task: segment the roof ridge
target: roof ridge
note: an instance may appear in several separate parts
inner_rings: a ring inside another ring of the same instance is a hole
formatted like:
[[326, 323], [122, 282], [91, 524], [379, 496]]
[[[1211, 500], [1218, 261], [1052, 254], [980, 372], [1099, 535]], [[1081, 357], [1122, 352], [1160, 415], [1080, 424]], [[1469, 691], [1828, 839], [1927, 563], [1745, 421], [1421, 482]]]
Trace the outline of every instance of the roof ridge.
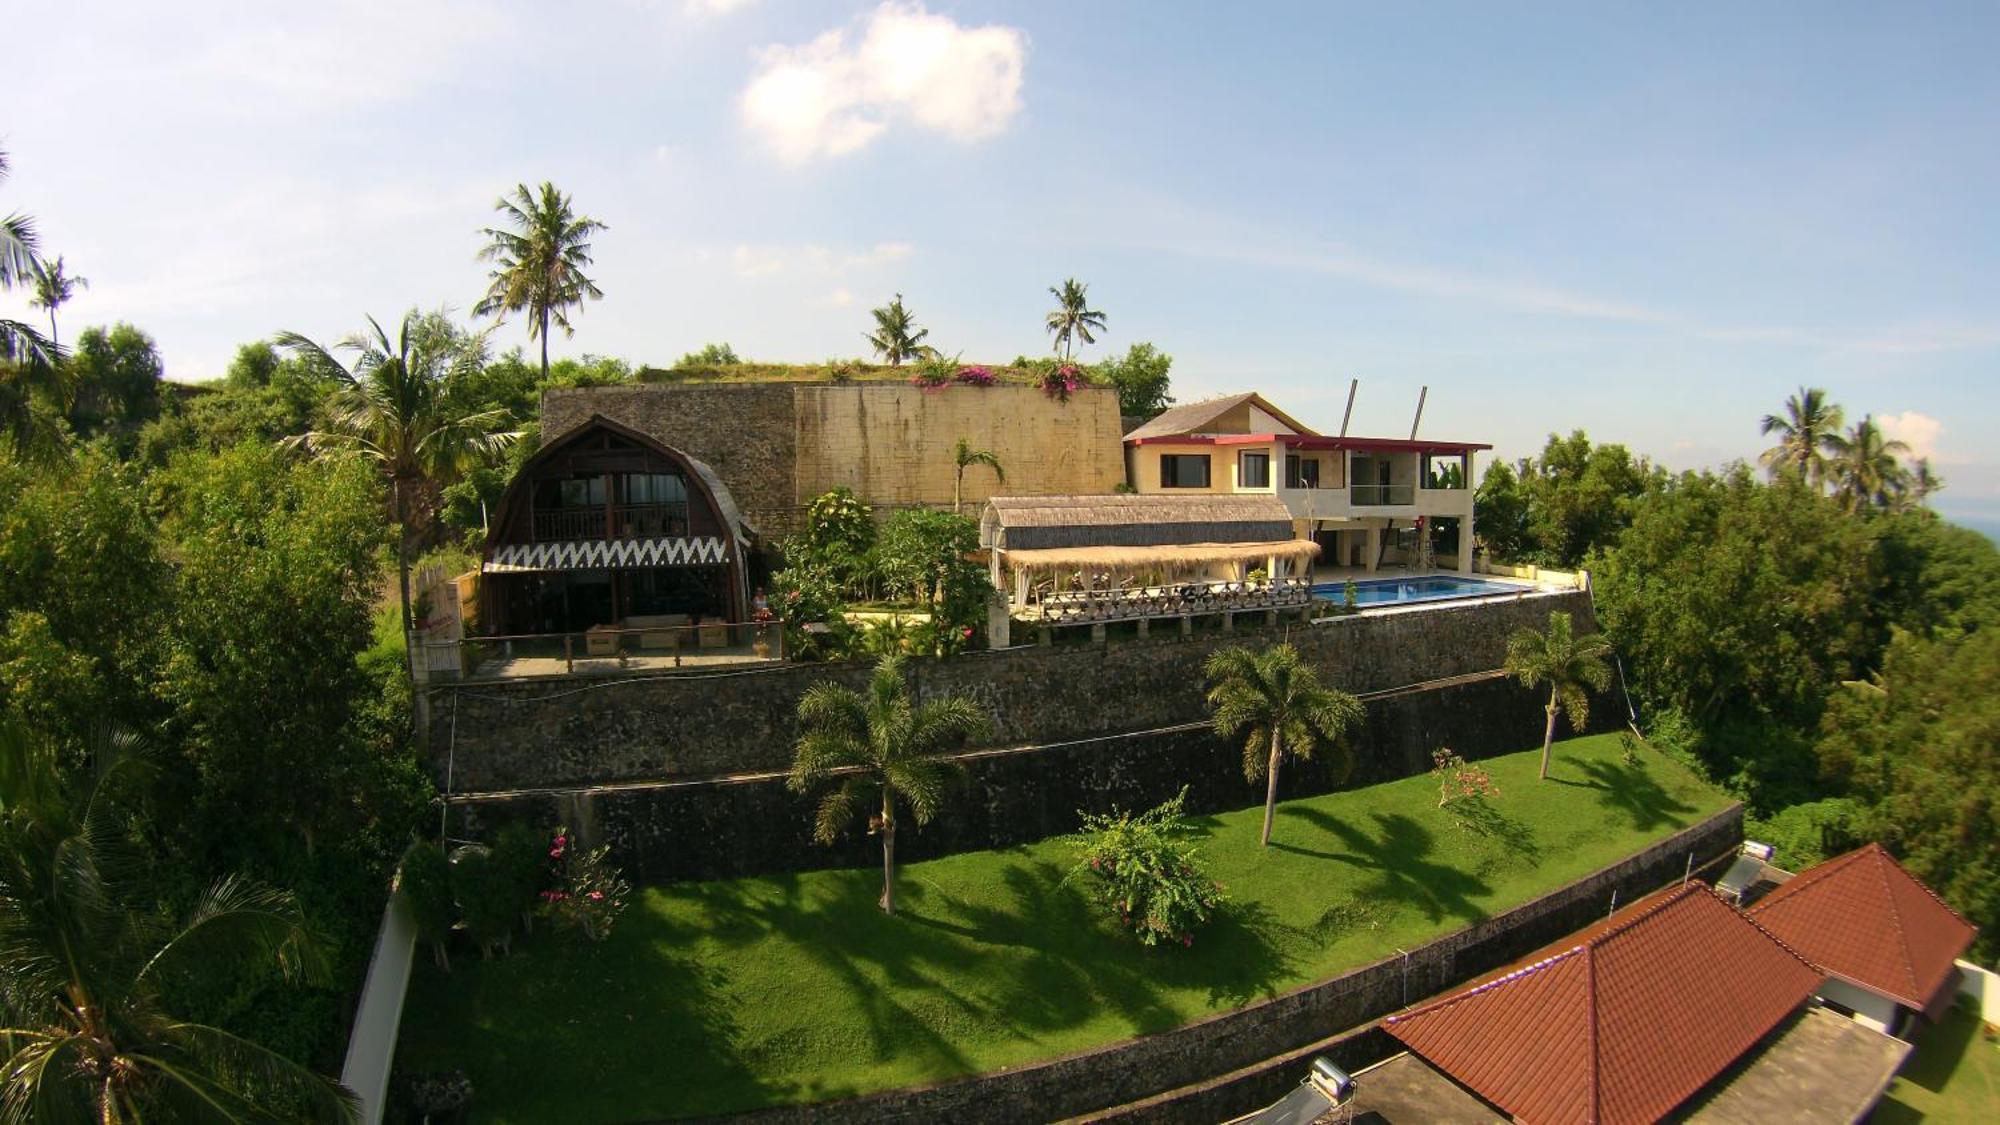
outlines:
[[1588, 1113], [1587, 1120], [1593, 1124], [1602, 1120], [1601, 1101], [1602, 1072], [1596, 994], [1596, 950], [1594, 944], [1585, 947], [1585, 1007], [1587, 1056], [1589, 1070], [1587, 1078]]
[[1386, 1017], [1384, 1023], [1393, 1023], [1447, 1008], [1458, 1003], [1483, 994], [1499, 986], [1527, 976], [1567, 960], [1584, 950], [1585, 945], [1579, 944], [1471, 988]]
[[1908, 930], [1895, 888], [1891, 883], [1888, 866], [1895, 864], [1893, 859], [1876, 841], [1862, 851], [1874, 860], [1873, 868], [1886, 903], [1896, 940], [1902, 954], [1900, 968], [1909, 985], [1909, 995], [1919, 995], [1920, 989], [1916, 976], [1914, 952], [1911, 947]]
[[1893, 864], [1909, 883], [1913, 884], [1926, 895], [1963, 923], [1976, 929], [1980, 928], [1964, 916], [1937, 892], [1903, 866], [1887, 848], [1878, 841], [1871, 841], [1864, 850], [1871, 849]]
[[1748, 912], [1731, 907], [1719, 894], [1710, 889], [1718, 902], [1730, 909], [1732, 913], [1746, 921], [1766, 937], [1813, 971], [1824, 976], [1832, 975], [1829, 970], [1812, 959], [1761, 923]]
[[1659, 900], [1623, 919], [1584, 939], [1586, 943], [1594, 945], [1628, 933], [1639, 923], [1654, 916], [1669, 906], [1705, 889], [1705, 884], [1690, 882], [1659, 896]]

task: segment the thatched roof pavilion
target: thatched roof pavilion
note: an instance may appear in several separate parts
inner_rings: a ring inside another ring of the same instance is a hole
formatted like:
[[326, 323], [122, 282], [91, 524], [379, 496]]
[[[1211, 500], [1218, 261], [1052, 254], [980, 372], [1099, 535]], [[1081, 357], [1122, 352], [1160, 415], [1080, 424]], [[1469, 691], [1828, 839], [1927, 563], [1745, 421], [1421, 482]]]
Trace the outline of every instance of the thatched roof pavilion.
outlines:
[[1017, 572], [1093, 569], [1187, 569], [1221, 564], [1262, 563], [1275, 559], [1298, 564], [1318, 555], [1318, 544], [1294, 537], [1292, 517], [1282, 501], [1270, 494], [1134, 495], [1116, 494], [992, 498], [981, 520], [981, 544], [993, 550], [997, 573], [1001, 563]]

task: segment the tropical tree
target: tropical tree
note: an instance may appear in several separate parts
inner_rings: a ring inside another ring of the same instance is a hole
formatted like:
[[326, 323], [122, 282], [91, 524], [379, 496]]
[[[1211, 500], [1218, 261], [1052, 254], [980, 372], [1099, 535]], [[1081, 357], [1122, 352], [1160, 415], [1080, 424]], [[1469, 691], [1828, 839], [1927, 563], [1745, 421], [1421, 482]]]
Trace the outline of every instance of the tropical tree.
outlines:
[[143, 756], [124, 755], [83, 794], [71, 794], [48, 747], [11, 720], [0, 728], [0, 1059], [0, 1120], [137, 1123], [146, 1120], [358, 1120], [358, 1105], [351, 1092], [255, 1042], [176, 1014], [171, 997], [217, 987], [247, 973], [277, 971], [289, 979], [325, 981], [325, 967], [293, 896], [234, 876], [212, 884], [184, 916], [172, 917], [150, 900], [144, 864], [127, 844], [130, 801], [146, 768]]
[[[0, 436], [17, 455], [52, 455], [63, 446], [62, 430], [49, 405], [61, 401], [64, 389], [60, 350], [29, 324], [0, 316]], [[17, 212], [0, 217], [0, 293], [34, 282], [42, 270], [33, 218]], [[10, 165], [5, 151], [0, 149], [0, 182], [5, 180]]]
[[1095, 342], [1095, 332], [1105, 331], [1106, 319], [1103, 313], [1087, 308], [1087, 286], [1070, 277], [1059, 286], [1051, 287], [1049, 291], [1058, 301], [1058, 308], [1047, 315], [1046, 328], [1054, 337], [1054, 343], [1066, 360], [1070, 357], [1074, 342], [1079, 339], [1086, 344]]
[[1910, 452], [1910, 447], [1902, 441], [1888, 439], [1870, 416], [1864, 416], [1847, 434], [1834, 437], [1830, 446], [1833, 455], [1828, 471], [1835, 483], [1835, 496], [1850, 513], [1872, 508], [1887, 508], [1906, 484], [1907, 471], [1897, 458]]
[[900, 366], [906, 359], [919, 358], [930, 353], [931, 349], [922, 342], [929, 336], [929, 330], [916, 328], [913, 316], [904, 304], [902, 295], [898, 293], [890, 304], [870, 310], [876, 325], [876, 331], [865, 335], [873, 349], [892, 366]]
[[602, 290], [583, 271], [592, 264], [590, 237], [608, 227], [602, 222], [574, 213], [570, 197], [545, 180], [537, 192], [520, 183], [512, 197], [503, 197], [494, 204], [511, 229], [486, 228], [481, 232], [490, 240], [478, 257], [495, 263], [487, 293], [474, 307], [474, 315], [497, 315], [524, 310], [529, 316], [530, 338], [540, 341], [542, 382], [549, 381], [548, 339], [551, 323], [572, 336], [569, 309], [580, 307], [585, 299], [602, 299]]
[[329, 429], [303, 434], [302, 445], [324, 456], [359, 456], [373, 463], [389, 485], [398, 538], [399, 592], [404, 633], [411, 632], [410, 554], [413, 507], [433, 494], [425, 485], [444, 483], [473, 464], [498, 455], [518, 435], [497, 430], [507, 417], [503, 408], [462, 412], [453, 405], [452, 387], [485, 362], [484, 334], [465, 336], [412, 310], [406, 313], [393, 342], [375, 318], [369, 317], [369, 330], [341, 340], [334, 348], [356, 353], [352, 369], [336, 360], [328, 349], [295, 332], [280, 333], [275, 341], [337, 386], [329, 398]]
[[1322, 744], [1339, 755], [1343, 776], [1351, 770], [1352, 761], [1345, 737], [1365, 718], [1361, 703], [1350, 694], [1320, 685], [1316, 669], [1304, 661], [1295, 646], [1283, 642], [1260, 653], [1241, 647], [1226, 648], [1211, 655], [1204, 668], [1211, 687], [1206, 695], [1214, 731], [1225, 740], [1244, 734], [1244, 771], [1248, 781], [1267, 780], [1267, 794], [1260, 844], [1268, 846], [1272, 832], [1280, 767], [1285, 754], [1308, 760]]
[[1609, 639], [1600, 633], [1574, 636], [1571, 615], [1565, 612], [1551, 612], [1545, 632], [1523, 626], [1509, 637], [1504, 669], [1531, 691], [1543, 686], [1550, 688], [1539, 777], [1548, 778], [1553, 737], [1558, 712], [1566, 713], [1573, 729], [1580, 734], [1588, 723], [1588, 689], [1603, 691], [1610, 685], [1611, 670], [1605, 658], [1610, 651]]
[[801, 697], [797, 712], [802, 731], [788, 785], [794, 792], [807, 793], [827, 787], [817, 806], [813, 833], [820, 843], [832, 844], [855, 815], [879, 803], [879, 812], [869, 814], [869, 832], [882, 838], [884, 885], [879, 904], [885, 913], [895, 913], [894, 848], [900, 800], [919, 826], [930, 822], [941, 805], [949, 769], [939, 757], [988, 729], [988, 715], [969, 698], [949, 697], [915, 704], [905, 684], [901, 656], [887, 655], [878, 663], [864, 693], [833, 682], [818, 682]]
[[1823, 389], [1802, 387], [1786, 399], [1784, 415], [1768, 414], [1761, 419], [1760, 432], [1765, 435], [1778, 434], [1780, 443], [1762, 452], [1759, 459], [1774, 475], [1783, 471], [1796, 471], [1817, 491], [1822, 491], [1829, 469], [1828, 454], [1836, 450], [1843, 418], [1842, 408], [1828, 402]]
[[973, 449], [967, 439], [961, 437], [957, 440], [954, 450], [954, 460], [956, 472], [954, 491], [954, 513], [961, 512], [963, 479], [968, 468], [975, 465], [982, 465], [992, 470], [998, 483], [1005, 483], [1004, 469], [997, 455], [993, 451]]
[[1935, 473], [1928, 458], [1916, 458], [1905, 475], [1900, 497], [1901, 505], [1906, 508], [1919, 508], [1927, 506], [1929, 497], [1945, 487], [1945, 479]]
[[58, 308], [72, 299], [78, 289], [89, 289], [89, 279], [66, 272], [65, 259], [59, 256], [52, 262], [42, 263], [34, 273], [34, 295], [29, 302], [32, 307], [45, 309], [49, 314], [51, 347], [60, 347], [56, 316]]

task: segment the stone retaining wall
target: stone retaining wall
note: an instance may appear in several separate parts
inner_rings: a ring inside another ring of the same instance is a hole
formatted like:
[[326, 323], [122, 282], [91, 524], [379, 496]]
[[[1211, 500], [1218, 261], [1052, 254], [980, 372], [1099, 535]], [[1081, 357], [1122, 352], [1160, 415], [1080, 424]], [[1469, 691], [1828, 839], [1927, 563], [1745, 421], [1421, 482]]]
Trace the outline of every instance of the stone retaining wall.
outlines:
[[[614, 681], [547, 680], [441, 685], [429, 688], [430, 743], [440, 784], [449, 767], [452, 794], [702, 777], [789, 768], [797, 700], [810, 685], [830, 679], [859, 687], [869, 674], [867, 666], [788, 665], [752, 671], [662, 675]], [[1024, 647], [909, 665], [919, 696], [966, 695], [980, 701], [994, 720], [988, 746], [1046, 745], [1123, 732], [1158, 729], [1205, 720], [1202, 667], [1209, 654], [1228, 643], [1270, 644], [1277, 633], [1234, 635], [1208, 633], [1065, 647]], [[1550, 611], [1569, 611], [1585, 630], [1596, 626], [1587, 593], [1569, 592], [1331, 619], [1285, 631], [1330, 684], [1359, 695], [1496, 669], [1504, 660], [1506, 637], [1519, 626], [1543, 627]]]
[[[1698, 865], [1735, 847], [1742, 840], [1742, 809], [1739, 804], [1617, 863], [1542, 897], [1413, 950], [1264, 1002], [1170, 1031], [1008, 1071], [830, 1103], [776, 1108], [734, 1117], [735, 1121], [847, 1123], [947, 1120], [998, 1122], [1039, 1122], [1100, 1112], [1257, 1064], [1379, 1018], [1508, 963], [1605, 915], [1615, 898], [1625, 903], [1680, 878], [1690, 860]], [[1352, 1039], [1345, 1061], [1359, 1063], [1380, 1055], [1382, 1044], [1363, 1033]], [[1162, 1106], [1157, 1120], [1192, 1119]], [[1262, 1097], [1263, 1088], [1247, 1088], [1236, 1095]]]
[[[962, 777], [937, 821], [899, 831], [898, 857], [907, 861], [1031, 842], [1076, 829], [1078, 810], [1148, 809], [1188, 786], [1190, 811], [1202, 813], [1241, 808], [1261, 802], [1263, 787], [1244, 780], [1241, 744], [1220, 742], [1205, 725], [961, 755]], [[576, 789], [461, 802], [453, 813], [452, 834], [484, 836], [503, 820], [522, 818], [571, 826], [589, 843], [609, 842], [618, 861], [645, 883], [828, 868], [866, 867], [879, 860], [879, 843], [857, 832], [830, 848], [810, 839], [813, 800], [787, 790], [781, 774]], [[1347, 776], [1334, 756], [1288, 764], [1280, 775], [1282, 800], [1413, 775], [1430, 769], [1432, 749], [1449, 745], [1471, 760], [1532, 746], [1543, 726], [1540, 700], [1511, 681], [1495, 678], [1370, 700], [1364, 725], [1352, 738], [1354, 772]], [[1600, 705], [1593, 716], [1608, 727], [1617, 723], [1615, 708]]]

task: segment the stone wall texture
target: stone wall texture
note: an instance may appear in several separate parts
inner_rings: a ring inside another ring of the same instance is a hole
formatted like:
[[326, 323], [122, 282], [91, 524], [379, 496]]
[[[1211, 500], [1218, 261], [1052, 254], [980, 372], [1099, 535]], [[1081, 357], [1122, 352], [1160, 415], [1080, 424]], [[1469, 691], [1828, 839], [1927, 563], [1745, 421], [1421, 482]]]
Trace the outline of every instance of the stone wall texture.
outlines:
[[[430, 741], [440, 779], [452, 794], [703, 778], [789, 768], [797, 700], [810, 685], [829, 679], [859, 687], [869, 674], [866, 666], [851, 664], [784, 666], [750, 671], [671, 674], [615, 681], [544, 680], [440, 685], [429, 690]], [[1202, 664], [1224, 644], [1271, 644], [1280, 634], [1261, 631], [1232, 636], [1214, 633], [1056, 647], [1032, 646], [974, 654], [944, 662], [913, 661], [910, 667], [919, 696], [967, 695], [981, 702], [993, 720], [989, 747], [1047, 746], [1108, 735], [1170, 728], [1205, 721]], [[1331, 619], [1284, 631], [1332, 685], [1361, 696], [1500, 668], [1508, 634], [1520, 626], [1542, 627], [1551, 611], [1570, 612], [1580, 628], [1595, 628], [1588, 594], [1569, 592]]]
[[543, 436], [549, 439], [598, 415], [637, 429], [712, 465], [752, 524], [767, 537], [792, 531], [798, 509], [813, 497], [842, 484], [881, 508], [950, 505], [956, 476], [953, 450], [959, 438], [999, 456], [1008, 478], [1001, 486], [984, 467], [966, 473], [964, 498], [973, 505], [998, 492], [1017, 495], [1111, 492], [1124, 478], [1122, 431], [1114, 389], [1082, 388], [1064, 403], [1023, 385], [926, 391], [904, 384], [744, 383], [740, 384], [683, 384], [557, 389], [545, 392], [542, 405]]
[[[1410, 951], [1263, 1002], [1162, 1033], [1003, 1072], [830, 1103], [772, 1109], [734, 1117], [734, 1121], [846, 1123], [920, 1121], [1042, 1122], [1076, 1116], [1127, 1120], [1213, 1122], [1255, 1109], [1273, 1100], [1304, 1074], [1291, 1060], [1301, 1049], [1329, 1048], [1338, 1062], [1357, 1068], [1392, 1051], [1386, 1036], [1361, 1026], [1506, 964], [1605, 915], [1614, 900], [1624, 903], [1681, 878], [1690, 863], [1698, 866], [1734, 849], [1742, 838], [1742, 808], [1734, 806], [1631, 857], [1527, 903]], [[1135, 1106], [1163, 1092], [1198, 1086], [1242, 1069], [1243, 1080], [1216, 1084], [1187, 1096]]]

